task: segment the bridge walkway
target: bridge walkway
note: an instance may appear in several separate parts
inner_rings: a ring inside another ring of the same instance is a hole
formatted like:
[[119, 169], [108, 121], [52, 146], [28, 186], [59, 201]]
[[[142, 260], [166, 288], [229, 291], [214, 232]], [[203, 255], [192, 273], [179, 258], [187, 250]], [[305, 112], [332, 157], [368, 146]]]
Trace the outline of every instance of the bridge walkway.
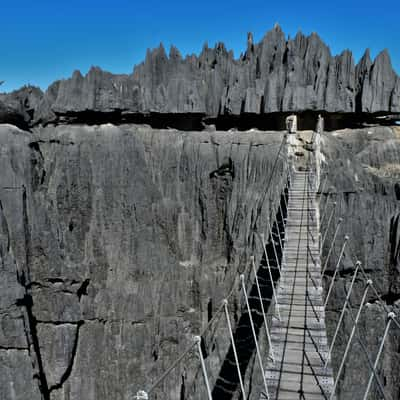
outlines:
[[277, 303], [271, 329], [271, 339], [274, 356], [274, 361], [269, 361], [266, 371], [270, 400], [322, 400], [330, 398], [334, 381], [329, 361], [325, 369], [325, 363], [329, 348], [326, 334], [319, 246], [319, 220], [315, 189], [315, 179], [312, 171], [297, 171], [293, 173], [289, 194], [286, 236], [281, 269], [281, 277], [277, 293]]

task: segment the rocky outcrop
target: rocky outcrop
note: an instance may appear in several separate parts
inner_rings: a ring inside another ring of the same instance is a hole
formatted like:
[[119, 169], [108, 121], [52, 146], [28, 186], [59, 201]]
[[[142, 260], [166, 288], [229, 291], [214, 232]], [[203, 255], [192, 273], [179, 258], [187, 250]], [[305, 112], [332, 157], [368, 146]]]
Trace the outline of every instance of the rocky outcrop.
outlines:
[[[131, 399], [139, 389], [146, 388], [169, 366], [207, 323], [248, 264], [250, 254], [261, 254], [260, 243], [254, 240], [254, 228], [265, 232], [271, 204], [279, 195], [282, 180], [279, 173], [273, 176], [270, 187], [266, 185], [283, 135], [279, 133], [250, 132], [246, 134], [222, 132], [182, 132], [129, 125], [117, 127], [108, 124], [100, 126], [66, 126], [37, 129], [32, 135], [9, 125], [0, 126], [1, 169], [0, 186], [0, 365], [0, 398], [6, 400], [31, 400]], [[204, 388], [197, 358], [192, 355], [156, 389], [159, 396], [170, 398], [188, 398]], [[226, 333], [220, 337], [213, 361], [219, 367], [230, 341]], [[231, 304], [234, 317], [240, 316], [240, 307], [234, 295]], [[185, 397], [180, 397], [182, 386], [187, 388]], [[277, 171], [283, 170], [280, 159]]]
[[[369, 377], [370, 371], [368, 363], [374, 363], [386, 322], [387, 311], [392, 309], [398, 314], [400, 310], [399, 239], [398, 221], [400, 216], [400, 204], [396, 189], [400, 178], [400, 138], [393, 129], [382, 127], [372, 127], [367, 129], [338, 131], [324, 137], [323, 144], [323, 153], [326, 161], [324, 172], [329, 174], [321, 206], [323, 211], [328, 197], [327, 215], [334, 211], [333, 218], [328, 231], [323, 254], [327, 255], [339, 218], [344, 218], [328, 264], [325, 286], [328, 288], [346, 234], [350, 237], [327, 312], [328, 336], [332, 337], [354, 272], [356, 260], [360, 260], [368, 277], [372, 279], [377, 293], [370, 289], [367, 299], [339, 386], [339, 400], [358, 398]], [[399, 391], [398, 371], [400, 367], [399, 345], [400, 331], [396, 328], [392, 328], [377, 372], [387, 398], [397, 398]], [[337, 372], [353, 323], [350, 313], [346, 313], [333, 356], [333, 366]], [[366, 278], [361, 272], [356, 280], [351, 300], [353, 318], [355, 318], [366, 283]], [[384, 397], [374, 381], [370, 398], [375, 399]], [[328, 228], [328, 215], [323, 225], [323, 234]]]
[[43, 99], [43, 92], [38, 88], [31, 86], [26, 86], [8, 94], [0, 93], [0, 122], [12, 124], [21, 128], [25, 129], [29, 127], [35, 119], [35, 111], [38, 110]]
[[[33, 124], [70, 119], [80, 113], [113, 113], [113, 117], [148, 113], [177, 114], [199, 114], [204, 116], [239, 115], [248, 113], [260, 115], [279, 112], [324, 111], [331, 113], [400, 113], [400, 79], [393, 70], [388, 52], [383, 50], [372, 62], [368, 51], [356, 66], [351, 52], [347, 50], [336, 56], [332, 56], [329, 49], [315, 32], [308, 37], [299, 32], [293, 39], [288, 39], [277, 24], [259, 43], [255, 43], [249, 33], [246, 51], [238, 59], [219, 42], [213, 49], [205, 45], [199, 55], [189, 55], [184, 58], [174, 46], [167, 55], [163, 46], [147, 52], [144, 62], [135, 67], [131, 74], [115, 75], [94, 66], [84, 77], [79, 71], [74, 72], [71, 78], [54, 82], [40, 98], [28, 103], [34, 107], [30, 120]], [[25, 120], [25, 107], [14, 107], [12, 99], [20, 99], [20, 92], [6, 96], [6, 103]], [[0, 101], [4, 101], [4, 95], [0, 96]]]
[[[121, 110], [126, 112], [189, 113], [200, 113], [211, 116], [250, 113], [257, 114], [311, 110], [324, 110], [328, 112], [400, 112], [398, 105], [398, 88], [397, 77], [391, 66], [390, 59], [386, 51], [382, 52], [373, 63], [365, 56], [356, 68], [352, 54], [348, 50], [333, 58], [329, 49], [315, 33], [307, 37], [300, 33], [293, 39], [287, 39], [280, 27], [276, 26], [256, 45], [249, 35], [246, 52], [237, 61], [221, 42], [212, 49], [205, 45], [200, 55], [183, 58], [174, 46], [168, 56], [162, 45], [158, 48], [148, 52], [145, 61], [136, 67], [132, 75], [112, 75], [93, 67], [85, 77], [76, 71], [70, 80], [55, 82], [45, 96], [47, 103], [43, 111], [44, 115], [88, 110], [103, 111]], [[356, 104], [356, 96], [362, 99]]]

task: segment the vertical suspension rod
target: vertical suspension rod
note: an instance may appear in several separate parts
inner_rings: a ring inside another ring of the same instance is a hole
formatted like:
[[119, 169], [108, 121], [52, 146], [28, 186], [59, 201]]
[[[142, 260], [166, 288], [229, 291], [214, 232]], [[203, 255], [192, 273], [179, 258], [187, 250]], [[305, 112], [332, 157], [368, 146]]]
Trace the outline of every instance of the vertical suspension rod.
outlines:
[[372, 371], [370, 375], [366, 390], [364, 395], [363, 400], [367, 400], [367, 399], [372, 382], [381, 356], [388, 333], [392, 322], [395, 317], [395, 314], [391, 311], [388, 315], [388, 319], [382, 340], [381, 341], [380, 345]]
[[275, 304], [277, 311], [278, 315], [278, 319], [281, 320], [281, 317], [279, 308], [279, 304], [277, 298], [276, 291], [270, 265], [265, 243], [263, 234], [261, 234], [260, 241], [261, 239], [262, 243], [266, 260], [271, 284], [272, 287]]
[[334, 213], [335, 213], [337, 202], [334, 202], [333, 205], [334, 206], [332, 210], [329, 218], [328, 221], [327, 227], [323, 237], [321, 248], [321, 252], [324, 247], [325, 241], [327, 237], [327, 235], [329, 231], [330, 225], [333, 218]]
[[235, 343], [231, 324], [228, 307], [228, 300], [224, 298], [223, 302], [225, 313], [227, 323], [231, 341], [231, 343], [234, 355], [240, 386], [241, 391], [243, 400], [246, 400], [246, 396], [242, 377], [240, 367], [239, 361], [238, 357]]
[[[343, 218], [339, 218], [335, 231], [334, 236], [332, 240], [331, 245], [330, 247], [327, 255], [326, 258], [322, 272], [322, 276], [323, 275], [326, 269], [334, 246], [338, 232], [339, 232], [340, 226], [343, 220]], [[344, 239], [347, 240], [349, 239]]]
[[358, 261], [356, 263], [356, 268], [354, 272], [350, 286], [343, 306], [342, 309], [339, 320], [337, 324], [335, 332], [331, 342], [327, 357], [324, 368], [326, 369], [331, 356], [336, 339], [339, 332], [340, 327], [344, 317], [344, 314], [347, 308], [348, 303], [350, 299], [352, 291], [361, 263], [362, 262]]
[[202, 370], [203, 376], [207, 391], [208, 399], [208, 400], [212, 400], [212, 396], [208, 378], [204, 359], [201, 347], [201, 337], [199, 336], [195, 336], [195, 340], [197, 347], [199, 355]]
[[265, 392], [266, 393], [268, 398], [269, 398], [269, 392], [264, 370], [263, 363], [258, 342], [253, 320], [252, 316], [252, 312], [250, 307], [244, 280], [244, 276], [243, 273], [240, 277], [243, 293], [245, 300], [248, 313], [253, 337], [256, 348], [257, 359], [258, 359], [260, 369], [263, 377], [263, 381]]
[[326, 308], [331, 293], [335, 282], [336, 276], [339, 270], [340, 266], [341, 260], [343, 256], [348, 239], [348, 236], [346, 236], [337, 262], [336, 265], [329, 288], [324, 304], [324, 308]]
[[263, 316], [265, 329], [268, 342], [272, 360], [273, 363], [275, 363], [274, 353], [273, 350], [272, 343], [269, 330], [268, 325], [267, 319], [264, 307], [263, 300], [260, 287], [259, 284], [257, 273], [255, 265], [255, 260], [254, 256], [251, 256], [251, 258], [252, 266], [255, 277], [256, 286], [257, 286], [258, 295]]
[[368, 280], [366, 284], [360, 305], [353, 326], [350, 336], [348, 340], [342, 360], [336, 377], [330, 398], [330, 400], [334, 400], [335, 393], [345, 362], [347, 358], [347, 357], [358, 323], [368, 292], [369, 288], [372, 284], [372, 280]]

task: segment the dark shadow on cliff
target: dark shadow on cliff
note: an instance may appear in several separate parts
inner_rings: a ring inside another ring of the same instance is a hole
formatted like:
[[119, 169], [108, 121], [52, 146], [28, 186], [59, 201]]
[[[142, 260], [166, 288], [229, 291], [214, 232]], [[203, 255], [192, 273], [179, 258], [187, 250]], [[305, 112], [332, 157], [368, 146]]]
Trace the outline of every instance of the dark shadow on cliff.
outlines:
[[238, 115], [227, 114], [209, 117], [202, 113], [160, 113], [156, 112], [142, 113], [134, 113], [118, 110], [108, 112], [88, 110], [87, 111], [60, 113], [50, 121], [36, 121], [35, 124], [75, 124], [96, 125], [110, 123], [115, 125], [130, 124], [148, 125], [155, 129], [175, 129], [185, 131], [193, 131], [212, 130], [227, 131], [232, 129], [242, 131], [253, 129], [257, 129], [265, 131], [281, 131], [286, 130], [286, 118], [292, 114], [298, 115], [298, 130], [315, 130], [319, 114], [324, 117], [326, 131], [338, 130], [348, 128], [360, 128], [369, 125], [394, 125], [400, 116], [383, 113], [329, 113], [322, 110], [306, 111], [292, 113], [288, 112], [263, 113], [259, 114], [253, 113], [242, 113]]
[[50, 121], [39, 121], [36, 123], [44, 123], [44, 125], [53, 124], [75, 124], [96, 125], [109, 123], [114, 125], [129, 124], [133, 124], [148, 125], [155, 129], [176, 129], [184, 131], [200, 131], [204, 129], [203, 119], [206, 114], [198, 113], [131, 113], [118, 110], [107, 112], [88, 110], [80, 112], [71, 112], [60, 114], [56, 114], [56, 118]]
[[[272, 241], [266, 245], [267, 254], [262, 257], [257, 273], [263, 300], [264, 312], [268, 312], [273, 296], [273, 292], [272, 285], [276, 286], [280, 276]], [[213, 398], [220, 400], [231, 400], [238, 389], [239, 381], [232, 345], [230, 347], [222, 364], [216, 383], [212, 392]], [[234, 337], [236, 348], [240, 362], [240, 368], [242, 376], [244, 377], [250, 361], [255, 351], [255, 345], [251, 330], [249, 314], [245, 311], [241, 314], [234, 333]], [[254, 281], [248, 294], [252, 317], [256, 334], [258, 336], [264, 321], [256, 284]], [[278, 235], [282, 240], [285, 234], [284, 227], [284, 222], [287, 212], [285, 208], [285, 203], [284, 196], [287, 196], [287, 189], [281, 197], [281, 204], [282, 214], [278, 211], [276, 221], [272, 228], [272, 234], [278, 244], [279, 240]], [[280, 263], [282, 258], [282, 254], [280, 246], [276, 244], [277, 257]], [[269, 276], [266, 255], [271, 266], [272, 278], [272, 283]]]
[[315, 130], [319, 114], [324, 118], [324, 126], [326, 131], [361, 128], [367, 125], [394, 125], [395, 121], [399, 119], [400, 115], [392, 115], [384, 113], [377, 113], [373, 114], [367, 113], [331, 113], [320, 110], [315, 111], [289, 112], [280, 112], [264, 114], [256, 114], [244, 113], [240, 115], [221, 115], [217, 117], [204, 119], [204, 123], [214, 125], [217, 130], [223, 130], [235, 129], [243, 131], [254, 128], [266, 131], [286, 130], [286, 118], [292, 114], [296, 114], [298, 118], [297, 126], [299, 130]]

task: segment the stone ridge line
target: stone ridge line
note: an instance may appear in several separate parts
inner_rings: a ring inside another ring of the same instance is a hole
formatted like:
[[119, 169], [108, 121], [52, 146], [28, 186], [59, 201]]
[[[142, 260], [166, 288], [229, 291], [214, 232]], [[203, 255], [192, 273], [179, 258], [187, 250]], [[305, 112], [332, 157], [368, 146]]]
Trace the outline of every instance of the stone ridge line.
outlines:
[[[0, 121], [20, 125], [24, 122], [30, 126], [70, 121], [92, 123], [116, 122], [121, 120], [142, 123], [140, 119], [134, 118], [135, 114], [157, 113], [180, 118], [186, 114], [201, 115], [210, 117], [262, 115], [271, 113], [311, 111], [334, 113], [400, 113], [400, 78], [394, 70], [388, 53], [385, 49], [372, 61], [368, 49], [357, 65], [351, 52], [347, 50], [336, 56], [332, 55], [329, 48], [316, 33], [306, 36], [299, 32], [293, 39], [289, 39], [277, 24], [257, 44], [249, 34], [245, 52], [239, 59], [235, 59], [232, 51], [228, 51], [223, 43], [218, 43], [214, 48], [204, 47], [199, 55], [182, 56], [174, 46], [168, 55], [163, 46], [148, 51], [145, 60], [134, 68], [132, 74], [113, 74], [93, 66], [85, 76], [76, 70], [70, 78], [56, 81], [44, 93], [38, 88], [27, 86], [11, 93], [0, 93]], [[126, 119], [129, 114], [134, 119]]]

